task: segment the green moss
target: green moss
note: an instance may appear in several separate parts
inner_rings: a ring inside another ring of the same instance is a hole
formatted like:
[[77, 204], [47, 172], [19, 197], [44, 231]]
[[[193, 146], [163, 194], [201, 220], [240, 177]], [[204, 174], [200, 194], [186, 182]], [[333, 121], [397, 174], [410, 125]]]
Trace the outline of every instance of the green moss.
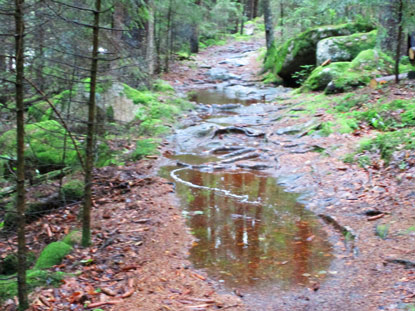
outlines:
[[[42, 286], [58, 286], [64, 277], [64, 272], [53, 272], [38, 270], [28, 270], [27, 273], [27, 287], [28, 291], [32, 291], [36, 288]], [[17, 279], [11, 279], [9, 280], [0, 280], [0, 302], [16, 296], [17, 294]]]
[[358, 32], [367, 31], [373, 29], [371, 26], [363, 23], [350, 23], [333, 26], [329, 26], [317, 27], [306, 31], [288, 40], [278, 48], [271, 51], [269, 56], [266, 59], [264, 65], [265, 70], [271, 72], [275, 75], [282, 75], [283, 77], [288, 74], [286, 66], [294, 59], [301, 59], [304, 61], [298, 61], [296, 64], [297, 68], [291, 69], [291, 72], [297, 72], [302, 65], [315, 65], [315, 55], [317, 42], [322, 39], [335, 36], [346, 35]]
[[[376, 44], [377, 30], [374, 30], [368, 33], [355, 33], [350, 35], [344, 36], [339, 36], [328, 38], [322, 40], [321, 44], [330, 50], [330, 52], [334, 57], [333, 62], [342, 61], [348, 61], [357, 57], [360, 52], [371, 49], [374, 49]], [[318, 59], [321, 63], [327, 59]]]
[[67, 236], [66, 234], [65, 238], [61, 241], [71, 246], [80, 245], [82, 240], [82, 235], [81, 231], [77, 230], [72, 230]]
[[388, 132], [377, 135], [377, 137], [373, 139], [368, 139], [362, 140], [359, 147], [358, 152], [368, 151], [374, 153], [380, 153], [381, 158], [385, 160], [386, 164], [390, 161], [392, 154], [397, 150], [403, 148], [408, 149], [415, 150], [415, 133], [414, 129], [404, 129], [392, 132]]
[[[0, 274], [6, 275], [10, 275], [16, 273], [17, 271], [18, 265], [18, 261], [17, 254], [13, 253], [8, 255], [1, 261], [0, 266]], [[26, 260], [27, 268], [28, 269], [35, 263], [36, 259], [36, 255], [32, 252], [27, 252], [26, 256]]]
[[366, 104], [369, 100], [369, 96], [365, 94], [366, 95], [357, 95], [353, 93], [349, 93], [342, 97], [338, 100], [334, 109], [337, 112], [344, 112], [342, 113], [348, 112], [352, 109], [355, 108], [359, 108]]
[[[98, 94], [102, 94], [109, 90], [112, 85], [112, 82], [111, 77], [107, 77], [107, 79], [104, 78], [106, 77], [100, 77], [100, 81], [97, 83], [96, 88], [96, 93]], [[84, 88], [85, 92], [89, 93], [90, 91], [90, 78], [87, 78], [83, 80]]]
[[153, 85], [154, 90], [160, 92], [174, 92], [174, 88], [167, 82], [161, 79], [157, 79]]
[[154, 101], [157, 101], [157, 95], [149, 91], [140, 91], [131, 87], [126, 84], [123, 84], [124, 88], [124, 93], [126, 97], [133, 101], [134, 104], [139, 105], [139, 104], [146, 105]]
[[366, 122], [370, 125], [377, 129], [384, 130], [391, 130], [411, 126], [415, 126], [415, 100], [395, 100], [388, 103], [379, 103], [373, 104], [369, 106], [363, 111], [355, 112], [354, 115], [361, 120]]
[[85, 185], [83, 181], [74, 179], [70, 181], [63, 184], [61, 190], [61, 196], [65, 198], [65, 200], [70, 201], [77, 201], [81, 200], [84, 196], [84, 189]]
[[138, 160], [148, 155], [151, 155], [156, 153], [158, 144], [155, 140], [151, 139], [145, 139], [137, 141], [136, 145], [136, 149], [134, 151], [132, 155], [133, 160]]
[[337, 121], [339, 125], [338, 133], [351, 133], [355, 131], [355, 130], [359, 128], [359, 126], [356, 119], [350, 118], [341, 118]]
[[333, 63], [325, 67], [317, 67], [303, 85], [302, 90], [324, 90], [326, 94], [338, 93], [350, 90], [359, 86], [367, 85], [374, 77], [385, 74], [391, 74], [393, 71], [393, 62], [387, 55], [372, 49], [360, 52], [356, 58], [354, 58], [352, 62], [339, 62]]
[[325, 122], [321, 124], [321, 130], [320, 128], [319, 133], [323, 136], [329, 136], [332, 132], [333, 134], [333, 123], [329, 121], [330, 122]]
[[46, 246], [42, 252], [37, 260], [35, 265], [35, 269], [43, 269], [52, 267], [52, 266], [60, 264], [63, 258], [71, 252], [72, 248], [71, 246], [63, 242], [57, 241], [59, 242], [53, 242]]
[[350, 63], [346, 62], [336, 62], [338, 63], [333, 63], [325, 67], [320, 66], [314, 69], [303, 85], [303, 90], [305, 89], [315, 91], [323, 91], [332, 80], [337, 78], [344, 74], [344, 73], [349, 67]]
[[[28, 124], [25, 128], [26, 133], [25, 140], [26, 146], [25, 157], [38, 166], [60, 166], [63, 161], [65, 129], [56, 121], [50, 120], [31, 124]], [[16, 130], [10, 130], [2, 135], [0, 138], [0, 149], [3, 155], [15, 157], [16, 153]], [[77, 154], [73, 145], [69, 138], [67, 138], [67, 149], [64, 164], [70, 166], [77, 164], [78, 162]]]
[[53, 115], [53, 111], [49, 104], [45, 101], [41, 102], [39, 102], [32, 105], [28, 110], [28, 117], [33, 120], [37, 122], [51, 120]]
[[226, 40], [222, 39], [224, 38], [217, 37], [219, 38], [201, 38], [200, 40], [201, 44], [205, 47], [214, 46], [222, 46], [226, 44]]
[[262, 81], [264, 84], [268, 84], [281, 85], [283, 83], [282, 79], [276, 76], [270, 72], [263, 77]]

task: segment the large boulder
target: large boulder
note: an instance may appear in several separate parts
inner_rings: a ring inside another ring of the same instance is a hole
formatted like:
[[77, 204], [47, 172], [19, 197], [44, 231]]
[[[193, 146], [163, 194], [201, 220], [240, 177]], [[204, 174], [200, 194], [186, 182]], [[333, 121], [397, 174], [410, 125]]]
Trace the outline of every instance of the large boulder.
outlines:
[[268, 55], [265, 65], [265, 69], [270, 71], [275, 75], [280, 76], [287, 85], [296, 85], [296, 80], [292, 76], [293, 74], [302, 70], [302, 66], [309, 65], [316, 65], [316, 59], [317, 43], [326, 38], [340, 36], [350, 35], [354, 33], [371, 31], [373, 27], [367, 24], [357, 23], [350, 23], [333, 26], [324, 26], [311, 29], [306, 31], [287, 41], [273, 52], [274, 55]]
[[318, 42], [316, 55], [317, 61], [317, 65], [320, 65], [327, 60], [331, 60], [333, 62], [351, 61], [362, 51], [375, 48], [376, 42], [376, 37], [378, 31], [374, 30], [368, 33], [358, 33], [347, 36], [330, 37], [322, 40]]
[[355, 87], [368, 84], [372, 78], [385, 75], [392, 74], [394, 69], [393, 60], [385, 54], [374, 49], [371, 49], [360, 52], [351, 62], [336, 62], [324, 67], [320, 66], [315, 69], [304, 83], [301, 90], [323, 91], [327, 94], [338, 93], [352, 89]]

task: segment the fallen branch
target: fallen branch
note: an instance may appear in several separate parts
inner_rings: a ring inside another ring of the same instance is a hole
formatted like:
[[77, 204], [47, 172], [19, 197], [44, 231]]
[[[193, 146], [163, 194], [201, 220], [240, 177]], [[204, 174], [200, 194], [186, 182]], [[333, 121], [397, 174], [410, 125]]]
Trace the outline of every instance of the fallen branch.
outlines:
[[380, 214], [367, 218], [368, 221], [373, 221], [381, 218], [385, 216], [385, 214], [381, 213], [383, 214]]
[[391, 263], [404, 265], [406, 269], [411, 268], [415, 268], [415, 262], [409, 261], [410, 260], [401, 259], [397, 259], [389, 258], [384, 261]]
[[88, 309], [93, 308], [95, 308], [106, 305], [114, 305], [122, 302], [122, 300], [112, 300], [110, 301], [98, 302], [89, 304], [87, 307]]
[[[44, 181], [55, 179], [62, 177], [68, 174], [72, 170], [69, 168], [65, 168], [62, 170], [57, 170], [46, 173], [41, 175], [35, 176], [33, 177], [31, 181], [32, 185], [34, 185], [40, 183]], [[12, 186], [4, 188], [0, 191], [0, 198], [3, 197], [10, 195], [16, 191], [16, 186]], [[27, 182], [28, 186], [29, 182]]]
[[[385, 76], [374, 79], [374, 81], [379, 82], [387, 82], [394, 81], [396, 76], [395, 75], [391, 75], [389, 76]], [[401, 73], [403, 74], [399, 74], [399, 80], [406, 79], [408, 78], [408, 74], [406, 73]]]

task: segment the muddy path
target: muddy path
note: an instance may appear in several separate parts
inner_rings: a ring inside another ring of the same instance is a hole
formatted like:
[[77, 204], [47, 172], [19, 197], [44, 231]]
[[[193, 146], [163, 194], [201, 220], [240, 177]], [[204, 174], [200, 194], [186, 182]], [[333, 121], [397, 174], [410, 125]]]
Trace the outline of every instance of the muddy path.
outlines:
[[[166, 148], [168, 157], [164, 159], [161, 175], [171, 179], [175, 184], [187, 223], [196, 240], [188, 256], [194, 267], [206, 273], [213, 281], [219, 292], [240, 295], [248, 310], [402, 310], [412, 301], [415, 288], [411, 272], [393, 259], [411, 260], [414, 256], [411, 247], [414, 237], [410, 234], [400, 234], [403, 228], [410, 227], [413, 219], [407, 206], [413, 194], [409, 178], [401, 178], [399, 182], [385, 172], [368, 172], [356, 166], [347, 165], [340, 160], [343, 155], [349, 153], [362, 137], [343, 134], [332, 134], [328, 137], [307, 135], [331, 117], [322, 110], [313, 115], [302, 114], [304, 102], [292, 98], [288, 89], [262, 86], [258, 79], [258, 49], [263, 45], [260, 39], [250, 42], [232, 42], [225, 46], [211, 48], [196, 56], [195, 60], [178, 64], [166, 78], [183, 92], [191, 92], [192, 98], [197, 104], [197, 110], [184, 118]], [[386, 223], [391, 233], [384, 241], [375, 234], [375, 226]]]

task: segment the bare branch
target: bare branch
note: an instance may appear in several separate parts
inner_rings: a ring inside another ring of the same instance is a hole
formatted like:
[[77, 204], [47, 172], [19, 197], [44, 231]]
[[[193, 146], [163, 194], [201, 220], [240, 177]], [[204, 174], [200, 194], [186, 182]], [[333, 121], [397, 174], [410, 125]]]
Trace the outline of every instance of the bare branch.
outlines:
[[96, 10], [82, 7], [80, 7], [68, 4], [58, 1], [54, 0], [50, 0], [51, 2], [65, 6], [71, 8], [78, 10], [90, 12], [95, 13], [104, 13], [112, 9], [114, 7], [112, 6], [102, 11], [98, 12]]

